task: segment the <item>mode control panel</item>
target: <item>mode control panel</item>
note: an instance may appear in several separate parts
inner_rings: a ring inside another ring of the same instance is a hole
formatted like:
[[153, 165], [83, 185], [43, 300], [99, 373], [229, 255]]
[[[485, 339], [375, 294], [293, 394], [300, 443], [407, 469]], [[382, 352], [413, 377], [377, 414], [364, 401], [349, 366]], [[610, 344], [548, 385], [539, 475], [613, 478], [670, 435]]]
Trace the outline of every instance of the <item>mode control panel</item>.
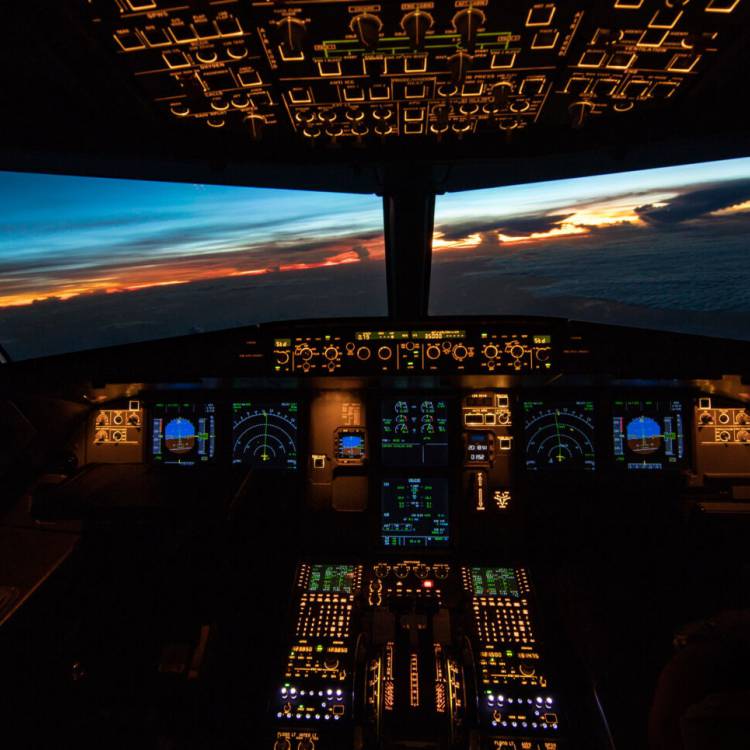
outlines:
[[422, 328], [397, 330], [354, 330], [347, 332], [320, 332], [291, 336], [277, 335], [272, 339], [270, 357], [275, 374], [317, 375], [381, 374], [386, 373], [446, 373], [507, 374], [536, 371], [553, 371], [555, 362], [552, 334], [511, 329], [504, 331], [491, 328], [461, 329]]

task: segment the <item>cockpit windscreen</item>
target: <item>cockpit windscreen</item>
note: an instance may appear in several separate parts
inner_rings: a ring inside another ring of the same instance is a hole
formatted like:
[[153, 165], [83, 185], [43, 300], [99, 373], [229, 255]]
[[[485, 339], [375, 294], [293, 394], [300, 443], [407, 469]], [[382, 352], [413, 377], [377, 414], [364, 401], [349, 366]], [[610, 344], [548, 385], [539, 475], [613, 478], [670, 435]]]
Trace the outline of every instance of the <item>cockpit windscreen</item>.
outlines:
[[750, 158], [736, 159], [446, 194], [436, 199], [430, 312], [435, 315], [538, 315], [747, 340], [750, 332], [746, 323], [750, 308], [747, 290], [750, 280], [746, 260], [750, 215]]
[[4, 209], [0, 223], [0, 345], [16, 360], [287, 319], [383, 315], [387, 312], [382, 207], [377, 196], [6, 172], [0, 172], [0, 200]]

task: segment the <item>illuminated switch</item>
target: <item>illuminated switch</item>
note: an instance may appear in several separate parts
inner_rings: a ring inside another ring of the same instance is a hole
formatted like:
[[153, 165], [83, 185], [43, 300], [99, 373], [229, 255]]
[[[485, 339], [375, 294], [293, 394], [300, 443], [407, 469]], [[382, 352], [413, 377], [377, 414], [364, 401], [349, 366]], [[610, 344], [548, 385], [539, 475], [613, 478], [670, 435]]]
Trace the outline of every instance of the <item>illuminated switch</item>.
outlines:
[[176, 43], [189, 43], [197, 40], [197, 35], [190, 25], [184, 24], [185, 23], [177, 24], [174, 23], [169, 29], [170, 34]]
[[655, 29], [646, 29], [639, 38], [636, 46], [650, 48], [659, 48], [666, 40], [669, 34], [669, 30]]
[[677, 82], [667, 81], [660, 81], [655, 83], [651, 91], [651, 96], [655, 98], [663, 99], [671, 97], [675, 92], [678, 86]]
[[267, 91], [259, 91], [251, 95], [251, 99], [253, 103], [253, 108], [261, 108], [265, 106], [269, 106], [273, 105], [273, 101], [269, 92]]
[[299, 87], [291, 88], [288, 93], [290, 101], [294, 104], [307, 104], [312, 103], [313, 99], [312, 94], [309, 88]]
[[217, 62], [218, 58], [218, 54], [214, 48], [212, 47], [198, 50], [195, 52], [195, 56], [198, 62], [204, 64], [211, 64]]
[[141, 11], [153, 9], [157, 7], [155, 0], [127, 0], [129, 8], [133, 11]]
[[641, 8], [643, 4], [644, 0], [616, 0], [614, 8], [618, 9], [629, 10], [635, 10]]
[[242, 68], [238, 71], [237, 76], [240, 85], [244, 87], [254, 87], [262, 85], [262, 80], [259, 73], [255, 69], [247, 67], [248, 68]]
[[405, 69], [405, 62], [403, 57], [392, 57], [390, 58], [386, 58], [385, 63], [385, 74], [390, 75], [399, 75], [404, 73]]
[[192, 24], [197, 34], [198, 38], [203, 39], [203, 40], [216, 38], [218, 35], [216, 28], [213, 24], [204, 18], [196, 21]]
[[405, 58], [404, 67], [404, 73], [423, 73], [427, 71], [427, 55], [417, 55], [415, 56], [409, 56]]
[[374, 101], [384, 101], [389, 100], [391, 95], [390, 86], [386, 84], [377, 84], [370, 87], [369, 94], [370, 99]]
[[626, 52], [617, 52], [611, 56], [607, 64], [607, 68], [613, 69], [624, 70], [630, 68], [634, 63], [637, 57], [637, 55]]
[[603, 64], [606, 54], [602, 51], [588, 50], [584, 52], [579, 61], [578, 66], [586, 68], [597, 68]]
[[320, 470], [325, 468], [326, 459], [326, 455], [317, 455], [313, 454], [312, 459], [313, 469]]
[[115, 31], [114, 38], [123, 51], [131, 51], [143, 49], [145, 46], [143, 42], [138, 38], [134, 31], [127, 29]]
[[419, 122], [423, 121], [425, 113], [423, 109], [417, 108], [406, 108], [404, 111], [404, 122]]
[[348, 86], [343, 88], [343, 97], [345, 102], [362, 102], [365, 98], [365, 92], [360, 86]]
[[424, 123], [418, 123], [408, 122], [410, 123], [405, 123], [403, 131], [405, 135], [420, 135], [424, 133]]
[[455, 133], [459, 134], [463, 134], [471, 131], [474, 125], [474, 122], [456, 122], [452, 124], [451, 128]]
[[472, 82], [467, 82], [463, 84], [461, 94], [462, 96], [467, 97], [481, 96], [483, 91], [483, 81], [474, 81]]
[[243, 35], [244, 31], [239, 20], [234, 16], [227, 14], [224, 16], [220, 16], [215, 19], [214, 23], [218, 32], [221, 37], [231, 37]]
[[579, 76], [573, 76], [569, 79], [564, 91], [564, 93], [574, 96], [579, 96], [585, 94], [591, 82], [591, 79]]
[[556, 9], [554, 4], [550, 3], [542, 5], [536, 5], [529, 9], [526, 20], [526, 27], [538, 27], [549, 26], [553, 19]]
[[643, 98], [648, 90], [650, 83], [646, 80], [633, 80], [628, 82], [623, 93], [630, 98]]
[[660, 8], [654, 15], [648, 25], [650, 29], [663, 29], [670, 30], [674, 28], [682, 16], [684, 11], [673, 8]]
[[207, 89], [211, 91], [224, 91], [228, 89], [232, 89], [236, 87], [235, 81], [232, 76], [231, 71], [227, 70], [219, 70], [215, 72], [204, 72], [204, 79]]
[[170, 45], [172, 42], [165, 29], [152, 26], [143, 28], [141, 33], [150, 47], [161, 47]]
[[385, 74], [386, 68], [386, 63], [385, 59], [381, 58], [367, 57], [369, 58], [363, 58], [363, 74], [373, 78], [378, 78]]
[[739, 4], [740, 0], [710, 0], [706, 8], [706, 12], [719, 13], [726, 13], [724, 14], [732, 13]]
[[406, 84], [404, 87], [404, 99], [424, 99], [427, 95], [427, 86], [424, 84]]
[[233, 60], [241, 60], [246, 58], [248, 54], [247, 48], [243, 45], [235, 45], [226, 47], [227, 56]]
[[170, 50], [162, 53], [162, 56], [167, 66], [171, 69], [176, 69], [188, 67], [190, 66], [190, 61], [184, 53], [178, 50]]
[[517, 114], [521, 114], [528, 111], [531, 106], [530, 102], [526, 99], [518, 99], [511, 103], [509, 109], [513, 112]]
[[594, 84], [594, 93], [598, 96], [608, 97], [614, 95], [615, 92], [621, 80], [614, 78], [603, 78], [597, 80]]
[[501, 51], [492, 53], [491, 66], [492, 69], [509, 69], [513, 67], [516, 57], [516, 53], [508, 51]]
[[667, 67], [670, 72], [688, 73], [692, 71], [702, 55], [688, 54], [676, 54], [670, 61]]
[[559, 38], [559, 32], [554, 29], [545, 29], [537, 32], [534, 37], [531, 44], [531, 49], [538, 50], [547, 50], [554, 49]]
[[332, 77], [341, 76], [342, 73], [341, 68], [340, 61], [336, 60], [322, 60], [317, 63], [320, 77]]
[[379, 123], [375, 125], [374, 130], [375, 133], [380, 136], [387, 136], [393, 134], [394, 130], [392, 126], [386, 123]]
[[521, 85], [519, 92], [521, 95], [528, 96], [538, 96], [542, 94], [545, 82], [545, 77], [531, 77], [524, 80]]

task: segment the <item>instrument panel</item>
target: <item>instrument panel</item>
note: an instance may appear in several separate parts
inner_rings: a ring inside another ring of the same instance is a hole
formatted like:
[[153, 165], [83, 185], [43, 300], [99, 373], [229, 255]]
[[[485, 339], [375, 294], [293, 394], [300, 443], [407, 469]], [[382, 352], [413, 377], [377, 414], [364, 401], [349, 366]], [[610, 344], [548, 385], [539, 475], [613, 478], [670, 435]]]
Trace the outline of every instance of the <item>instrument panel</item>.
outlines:
[[348, 485], [347, 496], [339, 497], [343, 510], [355, 495], [367, 494], [368, 478], [375, 472], [398, 483], [412, 479], [446, 477], [460, 469], [466, 480], [464, 489], [477, 510], [508, 508], [513, 482], [522, 476], [534, 481], [569, 474], [580, 476], [694, 474], [737, 476], [750, 475], [750, 411], [744, 407], [684, 391], [624, 390], [592, 390], [582, 399], [580, 389], [444, 389], [431, 392], [331, 390], [291, 396], [287, 390], [220, 397], [215, 393], [196, 397], [184, 392], [116, 404], [95, 410], [90, 416], [87, 456], [92, 463], [129, 463], [141, 461], [157, 465], [189, 467], [214, 466], [293, 473], [303, 471], [326, 505], [329, 494]]
[[449, 373], [512, 374], [531, 372], [551, 372], [557, 370], [552, 336], [549, 331], [499, 330], [489, 326], [451, 329], [426, 328], [394, 330], [356, 330], [352, 332], [274, 337], [270, 354], [274, 373], [281, 375], [358, 375], [374, 373]]

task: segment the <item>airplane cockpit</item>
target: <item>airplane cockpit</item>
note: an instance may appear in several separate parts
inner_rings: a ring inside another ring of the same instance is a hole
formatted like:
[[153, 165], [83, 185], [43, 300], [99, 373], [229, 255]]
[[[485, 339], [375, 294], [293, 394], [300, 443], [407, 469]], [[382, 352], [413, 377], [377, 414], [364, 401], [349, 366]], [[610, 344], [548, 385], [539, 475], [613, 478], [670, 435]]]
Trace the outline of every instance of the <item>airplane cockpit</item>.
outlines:
[[52, 4], [12, 1], [1, 55], [6, 104], [0, 158], [0, 699], [4, 747], [313, 750], [733, 750], [750, 747], [748, 673], [750, 658], [750, 302], [747, 260], [750, 213], [750, 131], [737, 113], [746, 86], [748, 5], [740, 0], [516, 0], [385, 0], [69, 0]]

